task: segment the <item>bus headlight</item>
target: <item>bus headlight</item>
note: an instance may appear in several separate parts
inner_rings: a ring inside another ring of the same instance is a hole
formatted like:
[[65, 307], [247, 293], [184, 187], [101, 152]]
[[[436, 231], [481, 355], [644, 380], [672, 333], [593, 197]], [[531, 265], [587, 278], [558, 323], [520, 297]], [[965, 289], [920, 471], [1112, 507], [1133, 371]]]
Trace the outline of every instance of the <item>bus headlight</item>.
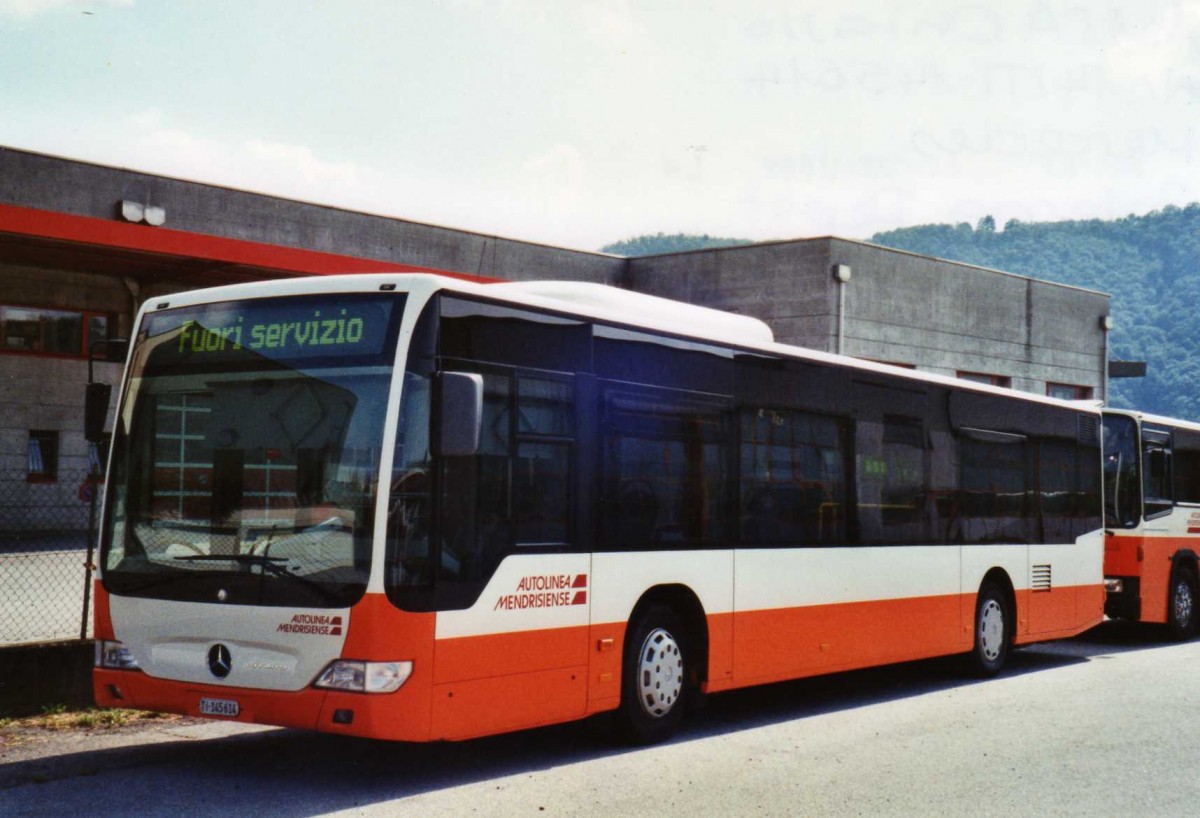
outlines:
[[1104, 582], [1105, 588], [1108, 593], [1118, 594], [1123, 593], [1123, 580], [1118, 578], [1109, 578], [1105, 577]]
[[356, 660], [336, 660], [326, 667], [314, 683], [315, 687], [321, 688], [370, 693], [390, 693], [399, 689], [407, 680], [412, 673], [413, 665], [412, 661], [386, 662], [367, 662]]
[[97, 640], [95, 644], [95, 666], [101, 668], [127, 670], [140, 670], [138, 663], [131, 652], [120, 641]]

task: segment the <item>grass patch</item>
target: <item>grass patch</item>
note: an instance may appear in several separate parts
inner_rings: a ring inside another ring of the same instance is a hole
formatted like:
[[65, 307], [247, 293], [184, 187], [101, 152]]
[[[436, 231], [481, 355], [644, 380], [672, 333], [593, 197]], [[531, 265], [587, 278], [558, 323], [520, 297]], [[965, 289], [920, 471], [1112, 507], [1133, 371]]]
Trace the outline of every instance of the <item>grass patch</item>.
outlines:
[[68, 711], [64, 705], [55, 705], [44, 708], [41, 715], [0, 720], [0, 728], [8, 732], [15, 732], [24, 729], [38, 729], [55, 731], [72, 730], [95, 730], [114, 729], [140, 723], [177, 721], [184, 717], [171, 714], [122, 709], [92, 708], [76, 711]]

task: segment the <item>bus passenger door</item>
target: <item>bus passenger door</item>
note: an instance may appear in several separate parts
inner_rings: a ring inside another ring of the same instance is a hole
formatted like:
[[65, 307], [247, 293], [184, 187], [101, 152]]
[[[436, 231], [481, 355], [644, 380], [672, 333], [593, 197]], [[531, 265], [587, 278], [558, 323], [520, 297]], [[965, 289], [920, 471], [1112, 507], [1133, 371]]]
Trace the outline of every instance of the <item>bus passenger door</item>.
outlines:
[[[1082, 625], [1095, 623], [1102, 616], [1103, 598], [1099, 590], [1103, 572], [1103, 541], [1099, 466], [1094, 459], [1080, 454], [1079, 442], [1057, 437], [1038, 440], [1031, 453], [1034, 457], [1031, 473], [1036, 477], [1030, 496], [1030, 518], [1037, 527], [1029, 549], [1026, 604], [1022, 617], [1027, 622], [1022, 632], [1037, 634], [1077, 631]], [[1084, 437], [1082, 443], [1092, 443], [1092, 437]]]
[[444, 456], [436, 480], [441, 538], [437, 569], [441, 587], [462, 589], [462, 602], [450, 602], [437, 615], [435, 660], [434, 731], [437, 737], [458, 738], [582, 717], [585, 708], [590, 616], [591, 557], [578, 542], [575, 502], [578, 481], [574, 381], [573, 376], [456, 361], [455, 369], [477, 373], [483, 378], [483, 413], [478, 451], [468, 455]]

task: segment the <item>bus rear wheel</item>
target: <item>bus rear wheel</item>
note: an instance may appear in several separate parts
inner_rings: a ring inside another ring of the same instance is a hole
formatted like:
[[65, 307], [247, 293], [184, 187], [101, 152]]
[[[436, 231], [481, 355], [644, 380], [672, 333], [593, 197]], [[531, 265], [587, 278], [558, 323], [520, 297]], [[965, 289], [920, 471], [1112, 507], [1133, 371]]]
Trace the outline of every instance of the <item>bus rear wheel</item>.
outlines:
[[623, 659], [621, 704], [618, 714], [621, 733], [629, 741], [639, 744], [653, 744], [667, 739], [677, 730], [685, 710], [691, 662], [685, 626], [672, 608], [655, 603], [633, 621], [627, 634]]
[[1196, 575], [1192, 569], [1182, 565], [1172, 573], [1170, 597], [1168, 601], [1168, 628], [1173, 638], [1179, 641], [1186, 641], [1194, 635], [1196, 629], [1197, 609]]
[[974, 628], [974, 644], [970, 657], [970, 666], [974, 675], [983, 678], [994, 676], [1001, 670], [1011, 649], [1011, 615], [1008, 597], [1000, 586], [990, 581], [981, 586], [977, 599]]

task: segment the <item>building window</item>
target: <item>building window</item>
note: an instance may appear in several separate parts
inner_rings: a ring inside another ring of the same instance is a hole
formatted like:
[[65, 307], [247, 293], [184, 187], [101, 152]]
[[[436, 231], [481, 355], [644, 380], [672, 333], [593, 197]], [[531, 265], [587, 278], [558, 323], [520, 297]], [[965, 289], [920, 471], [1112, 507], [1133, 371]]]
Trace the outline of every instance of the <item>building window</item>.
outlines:
[[1048, 382], [1046, 386], [1046, 394], [1051, 397], [1066, 400], [1091, 400], [1093, 397], [1093, 391], [1092, 387]]
[[8, 352], [85, 357], [90, 341], [108, 339], [115, 322], [110, 314], [0, 304], [0, 351]]
[[1011, 388], [1011, 377], [993, 374], [985, 373], [962, 371], [958, 371], [957, 377], [963, 380], [995, 386], [1007, 388]]
[[34, 431], [29, 432], [27, 455], [28, 467], [27, 476], [28, 482], [54, 482], [57, 477], [57, 468], [59, 441], [59, 433], [55, 431]]

